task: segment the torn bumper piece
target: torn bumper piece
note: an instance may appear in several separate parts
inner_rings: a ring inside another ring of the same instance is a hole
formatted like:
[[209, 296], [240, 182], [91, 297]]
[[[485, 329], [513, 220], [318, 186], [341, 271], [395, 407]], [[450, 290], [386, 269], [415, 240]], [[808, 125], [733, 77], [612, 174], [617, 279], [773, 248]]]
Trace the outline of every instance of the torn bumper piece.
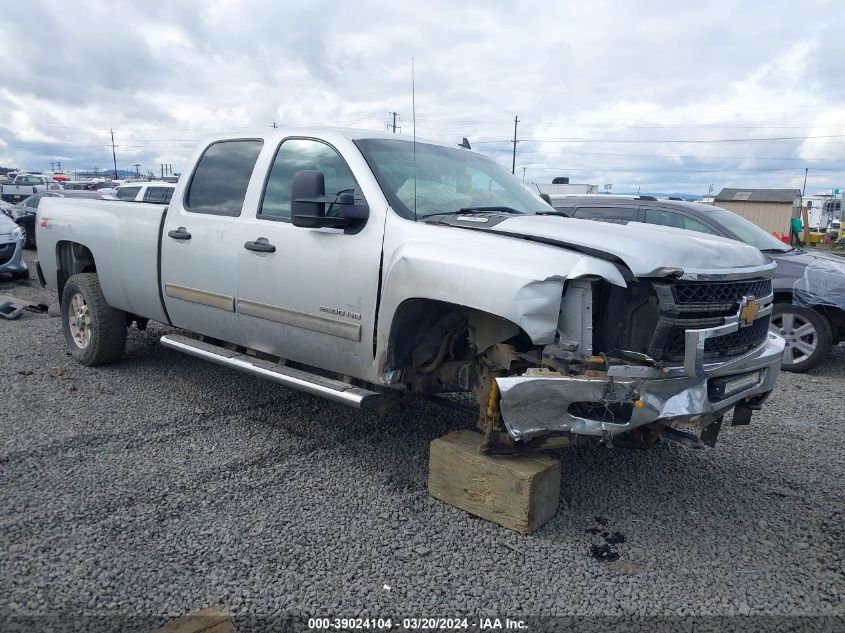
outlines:
[[659, 420], [693, 425], [700, 430], [745, 398], [767, 393], [773, 389], [779, 373], [784, 347], [783, 338], [770, 333], [765, 342], [752, 352], [728, 364], [712, 363], [694, 376], [687, 375], [682, 368], [666, 368], [659, 370], [656, 377], [606, 377], [564, 376], [558, 373], [535, 373], [496, 379], [501, 395], [502, 419], [509, 434], [515, 441], [527, 441], [540, 436], [567, 433], [592, 436], [614, 436]]

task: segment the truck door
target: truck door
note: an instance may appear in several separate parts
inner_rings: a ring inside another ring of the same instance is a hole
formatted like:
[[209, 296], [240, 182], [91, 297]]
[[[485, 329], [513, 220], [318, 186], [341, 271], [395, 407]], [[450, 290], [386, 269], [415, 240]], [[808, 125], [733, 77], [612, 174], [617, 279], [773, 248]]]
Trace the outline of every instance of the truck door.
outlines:
[[251, 138], [214, 142], [203, 151], [182, 196], [171, 201], [166, 217], [161, 246], [161, 286], [166, 308], [173, 325], [229, 342], [244, 344], [235, 307], [238, 273], [238, 259], [242, 245], [237, 227], [248, 188], [263, 142]]
[[373, 336], [383, 233], [383, 218], [372, 213], [365, 225], [354, 232], [333, 229], [296, 227], [291, 222], [291, 186], [294, 173], [303, 170], [318, 170], [324, 173], [326, 195], [355, 190], [355, 196], [363, 196], [355, 177], [341, 154], [331, 145], [315, 139], [287, 138], [277, 148], [257, 209], [243, 215], [240, 222], [238, 310], [244, 339], [249, 347], [288, 359], [351, 375], [366, 376], [373, 368]]

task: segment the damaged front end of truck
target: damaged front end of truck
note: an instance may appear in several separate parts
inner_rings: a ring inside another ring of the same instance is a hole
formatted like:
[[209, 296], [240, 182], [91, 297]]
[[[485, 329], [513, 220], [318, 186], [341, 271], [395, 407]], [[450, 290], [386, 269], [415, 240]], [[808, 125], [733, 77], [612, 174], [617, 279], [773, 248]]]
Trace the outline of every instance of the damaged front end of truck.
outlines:
[[661, 271], [665, 276], [639, 279], [630, 277], [624, 286], [593, 275], [565, 281], [553, 341], [536, 346], [513, 324], [465, 309], [434, 311], [410, 353], [411, 361], [402, 378], [410, 390], [418, 392], [473, 391], [478, 401], [478, 427], [483, 433], [482, 453], [501, 454], [590, 443], [651, 445], [663, 438], [694, 445], [715, 445], [724, 417], [732, 412], [732, 425], [747, 425], [775, 386], [784, 347], [784, 340], [768, 331], [773, 302], [769, 264], [741, 270], [720, 270], [718, 274], [685, 273], [680, 270]]

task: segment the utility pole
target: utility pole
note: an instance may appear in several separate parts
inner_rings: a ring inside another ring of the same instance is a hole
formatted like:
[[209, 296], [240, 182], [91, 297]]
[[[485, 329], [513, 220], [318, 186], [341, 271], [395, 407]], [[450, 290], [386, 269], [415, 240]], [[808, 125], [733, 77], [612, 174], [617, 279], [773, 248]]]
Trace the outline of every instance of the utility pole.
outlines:
[[392, 128], [392, 132], [396, 134], [397, 128], [397, 119], [399, 115], [397, 112], [391, 112], [388, 114], [392, 115], [392, 124], [389, 123], [387, 126], [388, 128]]
[[525, 181], [526, 167], [522, 167], [523, 172], [522, 179], [523, 184]]
[[140, 169], [140, 164], [136, 164], [132, 165], [136, 168], [136, 175], [140, 180], [140, 172], [139, 167]]
[[111, 136], [111, 141], [113, 153], [113, 157], [114, 175], [115, 179], [117, 179], [117, 174], [116, 157], [114, 139], [114, 134], [113, 130], [114, 129], [110, 130]]
[[164, 175], [164, 164], [161, 164], [161, 178], [163, 181]]
[[805, 174], [804, 181], [802, 189], [802, 200], [805, 194], [808, 171], [808, 168], [805, 168]]
[[277, 125], [275, 121], [273, 121], [272, 124], [272, 128], [276, 129], [277, 127]]
[[55, 171], [54, 170], [55, 163], [53, 162], [51, 162], [51, 172]]
[[62, 170], [61, 161], [59, 161], [58, 164], [58, 169], [59, 173], [63, 173]]
[[514, 128], [513, 149], [512, 172], [512, 174], [515, 174], [515, 162], [517, 139], [517, 127], [519, 120], [517, 115], [514, 119]]

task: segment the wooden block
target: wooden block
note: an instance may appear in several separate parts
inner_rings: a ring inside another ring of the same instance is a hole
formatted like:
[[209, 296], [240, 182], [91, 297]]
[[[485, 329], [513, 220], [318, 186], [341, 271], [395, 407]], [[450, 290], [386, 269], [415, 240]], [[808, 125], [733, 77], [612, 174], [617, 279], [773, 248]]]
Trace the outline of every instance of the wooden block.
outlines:
[[219, 605], [214, 605], [172, 621], [151, 633], [236, 633], [236, 629], [230, 618]]
[[559, 501], [561, 470], [560, 461], [545, 453], [515, 456], [486, 456], [477, 451], [482, 439], [481, 434], [468, 430], [452, 432], [431, 442], [430, 449], [428, 491], [431, 496], [478, 516], [523, 533], [530, 533], [542, 526], [555, 514]]

